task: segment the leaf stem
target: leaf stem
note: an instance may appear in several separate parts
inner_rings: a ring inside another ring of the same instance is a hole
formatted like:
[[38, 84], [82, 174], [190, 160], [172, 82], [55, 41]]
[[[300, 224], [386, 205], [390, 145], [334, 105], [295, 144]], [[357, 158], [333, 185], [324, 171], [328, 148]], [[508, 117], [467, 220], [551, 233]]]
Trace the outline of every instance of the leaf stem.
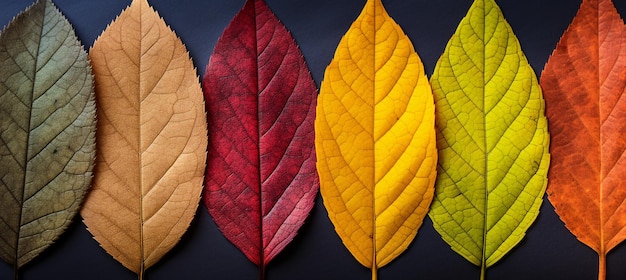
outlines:
[[17, 263], [17, 259], [16, 259], [14, 264], [13, 266], [13, 270], [14, 280], [18, 280], [20, 279], [19, 272], [19, 268]]
[[486, 268], [485, 261], [483, 261], [481, 265], [481, 269], [480, 280], [485, 280], [486, 278]]
[[372, 266], [372, 280], [377, 280], [377, 265], [374, 263]]
[[606, 255], [605, 253], [601, 253], [600, 255], [599, 253], [599, 263], [598, 280], [605, 280], [606, 276]]
[[266, 272], [265, 265], [264, 263], [261, 263], [260, 268], [260, 280], [265, 280], [266, 276]]

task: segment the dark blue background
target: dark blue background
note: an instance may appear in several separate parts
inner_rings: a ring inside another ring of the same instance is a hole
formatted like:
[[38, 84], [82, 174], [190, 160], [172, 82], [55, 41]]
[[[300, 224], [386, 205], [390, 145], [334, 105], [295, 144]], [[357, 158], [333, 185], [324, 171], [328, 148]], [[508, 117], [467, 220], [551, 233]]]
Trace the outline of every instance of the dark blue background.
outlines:
[[[594, 251], [577, 241], [558, 218], [546, 198], [539, 217], [520, 244], [498, 263], [488, 270], [488, 280], [597, 279], [597, 257]], [[209, 216], [205, 207], [201, 205], [191, 226], [178, 245], [157, 264], [148, 270], [146, 279], [258, 279], [258, 269], [222, 236]], [[328, 280], [370, 279], [370, 271], [354, 260], [336, 235], [319, 196], [311, 215], [295, 240], [268, 267], [267, 280], [323, 279]], [[366, 0], [266, 0], [268, 4], [292, 33], [298, 43], [318, 85], [340, 39], [361, 10]], [[90, 235], [78, 216], [66, 233], [40, 256], [22, 269], [23, 280], [48, 279], [136, 279], [135, 274], [129, 271], [107, 254]], [[472, 0], [383, 0], [388, 11], [407, 33], [424, 63], [429, 77], [448, 40], [471, 4]], [[550, 54], [580, 5], [580, 0], [498, 0], [499, 5], [519, 39], [527, 57], [539, 76]], [[217, 39], [227, 24], [243, 5], [244, 0], [152, 0], [149, 1], [186, 44], [200, 75], [204, 75], [204, 70]], [[379, 271], [379, 280], [401, 279], [479, 279], [479, 270], [454, 252], [442, 241], [427, 217], [414, 242], [405, 253]], [[131, 0], [55, 0], [56, 4], [74, 26], [78, 36], [85, 46], [89, 47], [110, 22], [129, 4]], [[622, 244], [608, 255], [608, 279], [626, 279], [626, 249]], [[0, 0], [0, 25], [5, 25], [16, 15], [32, 3], [28, 0]], [[10, 265], [0, 262], [0, 279], [11, 279], [12, 274]], [[615, 0], [621, 14], [626, 15], [626, 0]]]

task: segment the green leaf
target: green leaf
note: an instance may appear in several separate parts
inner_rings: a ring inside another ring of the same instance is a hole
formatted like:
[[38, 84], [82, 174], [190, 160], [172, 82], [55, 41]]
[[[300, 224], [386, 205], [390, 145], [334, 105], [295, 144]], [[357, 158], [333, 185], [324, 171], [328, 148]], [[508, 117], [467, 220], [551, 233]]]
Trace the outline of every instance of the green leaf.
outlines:
[[486, 268], [494, 264], [519, 243], [538, 214], [547, 182], [546, 178], [549, 164], [547, 122], [544, 112], [544, 100], [534, 72], [528, 63], [514, 34], [494, 0], [476, 0], [452, 37], [437, 65], [431, 81], [436, 101], [436, 123], [438, 136], [439, 162], [436, 196], [429, 214], [436, 229], [452, 249], [474, 264], [481, 267], [482, 278]]
[[14, 266], [15, 272], [45, 249], [64, 231], [75, 215], [90, 183], [95, 151], [95, 109], [92, 74], [86, 52], [78, 40], [70, 24], [49, 0], [40, 0], [15, 18], [4, 30], [0, 37], [0, 206], [0, 257]]

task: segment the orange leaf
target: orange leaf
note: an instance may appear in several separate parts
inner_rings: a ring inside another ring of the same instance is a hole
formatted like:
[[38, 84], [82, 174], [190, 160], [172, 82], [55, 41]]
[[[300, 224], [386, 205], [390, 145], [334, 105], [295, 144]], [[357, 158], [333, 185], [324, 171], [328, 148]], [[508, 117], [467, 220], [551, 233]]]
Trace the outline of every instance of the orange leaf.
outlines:
[[151, 266], [175, 245], [186, 230], [196, 211], [200, 198], [206, 159], [207, 136], [203, 96], [195, 69], [184, 45], [145, 0], [134, 0], [131, 5], [108, 27], [89, 51], [95, 77], [98, 121], [97, 128], [97, 160], [93, 187], [81, 213], [89, 230], [105, 250], [126, 267], [142, 276], [145, 269]]
[[541, 77], [541, 84], [544, 90], [552, 139], [550, 151], [553, 159], [549, 176], [548, 195], [557, 212], [568, 228], [579, 240], [597, 252], [600, 258], [599, 278], [604, 279], [606, 254], [626, 237], [626, 181], [622, 180], [626, 173], [626, 98], [622, 98], [626, 84], [626, 30], [623, 22], [610, 0], [585, 0], [574, 20], [559, 42]]

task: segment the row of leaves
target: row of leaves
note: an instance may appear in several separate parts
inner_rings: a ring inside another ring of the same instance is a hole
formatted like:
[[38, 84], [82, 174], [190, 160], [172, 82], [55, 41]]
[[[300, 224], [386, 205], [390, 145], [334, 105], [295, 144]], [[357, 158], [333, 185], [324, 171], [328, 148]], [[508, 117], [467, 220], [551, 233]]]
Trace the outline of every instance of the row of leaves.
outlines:
[[338, 45], [334, 58], [327, 68], [319, 95], [295, 41], [262, 0], [249, 0], [220, 37], [208, 66], [202, 88], [184, 45], [145, 0], [136, 0], [104, 31], [87, 54], [78, 41], [71, 26], [49, 0], [41, 0], [16, 17], [0, 34], [0, 204], [0, 257], [14, 266], [16, 280], [19, 268], [34, 258], [61, 234], [79, 210], [89, 230], [107, 252], [142, 279], [144, 272], [176, 244], [193, 218], [202, 194], [211, 215], [225, 236], [264, 272], [265, 266], [291, 241], [308, 215], [319, 187], [325, 206], [339, 236], [355, 258], [375, 273], [403, 252], [414, 239], [425, 215], [429, 214], [437, 231], [454, 250], [481, 269], [481, 276], [520, 241], [538, 214], [544, 191], [571, 232], [600, 255], [599, 279], [604, 279], [606, 254], [626, 237], [626, 187], [620, 177], [626, 169], [626, 99], [622, 98], [626, 83], [625, 26], [610, 0], [585, 0], [546, 66], [539, 83], [512, 31], [494, 0], [475, 0], [444, 51], [429, 82], [409, 39], [383, 8], [381, 0], [370, 0]]

